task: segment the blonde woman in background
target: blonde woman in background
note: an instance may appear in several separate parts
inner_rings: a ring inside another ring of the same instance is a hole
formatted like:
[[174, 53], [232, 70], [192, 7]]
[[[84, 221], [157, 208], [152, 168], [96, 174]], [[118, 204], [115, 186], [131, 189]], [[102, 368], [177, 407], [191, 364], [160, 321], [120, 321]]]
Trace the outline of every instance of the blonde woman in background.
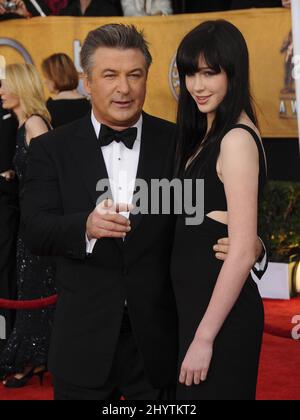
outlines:
[[[14, 170], [19, 183], [19, 198], [21, 204], [24, 191], [24, 179], [28, 163], [28, 149], [32, 139], [45, 133], [50, 129], [50, 116], [46, 107], [42, 83], [34, 66], [26, 64], [13, 64], [6, 67], [6, 79], [1, 81], [0, 95], [4, 109], [12, 111], [16, 116], [19, 124], [16, 142], [16, 150], [14, 158]], [[43, 375], [46, 369], [46, 363], [54, 312], [53, 306], [40, 310], [18, 310], [13, 331], [0, 357], [0, 368], [1, 376], [5, 377], [4, 386], [12, 388], [18, 388], [24, 386], [32, 376], [38, 375], [42, 384]], [[53, 263], [50, 259], [34, 256], [25, 248], [22, 225], [20, 224], [17, 243], [17, 285], [18, 301], [33, 300], [47, 297], [55, 293], [54, 279], [55, 271]]]
[[134, 16], [155, 15], [168, 15], [173, 13], [171, 4], [171, 0], [121, 0], [121, 4], [123, 9], [124, 16]]

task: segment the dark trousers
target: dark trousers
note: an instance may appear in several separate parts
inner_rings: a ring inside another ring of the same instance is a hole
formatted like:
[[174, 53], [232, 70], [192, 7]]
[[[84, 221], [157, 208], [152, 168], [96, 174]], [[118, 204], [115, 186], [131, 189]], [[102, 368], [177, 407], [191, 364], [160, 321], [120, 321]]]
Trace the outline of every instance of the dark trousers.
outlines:
[[[105, 385], [98, 389], [81, 388], [64, 382], [56, 377], [53, 378], [54, 388], [54, 399], [57, 400], [119, 400], [123, 396], [127, 400], [175, 400], [175, 388], [157, 389], [150, 384], [145, 373], [143, 362], [136, 344], [127, 309], [125, 309], [119, 339], [113, 364], [109, 377]], [[77, 366], [74, 366], [75, 371]]]

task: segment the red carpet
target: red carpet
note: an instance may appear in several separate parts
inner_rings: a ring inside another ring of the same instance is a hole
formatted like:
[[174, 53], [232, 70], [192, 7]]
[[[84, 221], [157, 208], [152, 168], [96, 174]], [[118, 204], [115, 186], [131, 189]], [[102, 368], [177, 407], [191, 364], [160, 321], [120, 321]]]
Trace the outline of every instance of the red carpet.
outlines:
[[[265, 300], [266, 324], [266, 333], [264, 337], [264, 341], [262, 353], [257, 396], [258, 400], [300, 400], [300, 340], [296, 341], [291, 339], [291, 331], [293, 327], [291, 320], [296, 315], [300, 315], [300, 298], [289, 301], [275, 301]], [[0, 385], [0, 400], [52, 400], [53, 394], [50, 375], [47, 374], [43, 388], [39, 386], [38, 378], [33, 378], [30, 382], [28, 386], [18, 390], [13, 390], [7, 389]]]
[[267, 334], [265, 334], [264, 341], [259, 378], [257, 397], [258, 400], [300, 400], [300, 341], [278, 337]]
[[47, 374], [44, 379], [44, 385], [40, 387], [39, 381], [37, 377], [32, 378], [28, 385], [25, 387], [17, 390], [5, 388], [1, 383], [0, 386], [0, 400], [53, 400], [53, 394], [52, 387], [51, 378], [49, 374]]
[[291, 333], [292, 329], [295, 325], [292, 324], [292, 320], [295, 315], [300, 315], [300, 298], [296, 298], [289, 301], [277, 300], [264, 300], [265, 312], [265, 332], [280, 337], [291, 338]]

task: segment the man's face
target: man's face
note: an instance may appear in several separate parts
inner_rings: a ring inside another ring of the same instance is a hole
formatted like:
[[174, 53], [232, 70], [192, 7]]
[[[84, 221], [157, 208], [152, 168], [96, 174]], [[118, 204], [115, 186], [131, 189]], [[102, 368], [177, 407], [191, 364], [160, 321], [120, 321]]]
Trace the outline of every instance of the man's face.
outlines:
[[145, 58], [142, 52], [138, 49], [122, 49], [101, 47], [96, 50], [93, 59], [93, 67], [90, 75], [86, 75], [85, 82], [85, 88], [90, 95], [92, 100], [93, 110], [98, 121], [111, 127], [111, 128], [120, 129], [128, 128], [136, 123], [140, 117], [144, 104], [146, 93], [147, 76], [148, 72]]

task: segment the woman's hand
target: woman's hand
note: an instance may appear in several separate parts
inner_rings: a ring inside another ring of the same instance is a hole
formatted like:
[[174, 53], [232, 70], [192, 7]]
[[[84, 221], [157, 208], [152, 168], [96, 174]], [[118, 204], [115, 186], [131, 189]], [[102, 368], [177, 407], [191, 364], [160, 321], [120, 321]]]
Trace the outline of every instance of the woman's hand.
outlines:
[[181, 367], [179, 382], [187, 386], [198, 385], [206, 380], [210, 366], [213, 353], [213, 342], [199, 338], [195, 337], [189, 348]]
[[12, 181], [15, 177], [15, 172], [11, 170], [4, 172], [0, 174], [0, 176], [4, 178], [7, 181]]

